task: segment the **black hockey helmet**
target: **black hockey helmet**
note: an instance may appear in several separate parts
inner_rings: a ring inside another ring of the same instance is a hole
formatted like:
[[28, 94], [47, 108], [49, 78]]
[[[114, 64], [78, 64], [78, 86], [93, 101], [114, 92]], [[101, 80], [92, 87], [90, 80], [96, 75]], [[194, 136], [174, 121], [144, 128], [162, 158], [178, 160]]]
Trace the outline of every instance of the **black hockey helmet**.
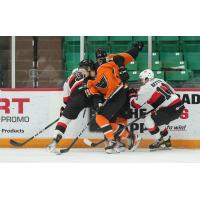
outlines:
[[103, 48], [100, 48], [96, 49], [96, 59], [100, 58], [104, 58], [107, 57], [107, 53]]
[[79, 64], [79, 68], [83, 68], [87, 70], [87, 71], [94, 70], [95, 70], [95, 64], [92, 60], [88, 59], [86, 59], [82, 60]]

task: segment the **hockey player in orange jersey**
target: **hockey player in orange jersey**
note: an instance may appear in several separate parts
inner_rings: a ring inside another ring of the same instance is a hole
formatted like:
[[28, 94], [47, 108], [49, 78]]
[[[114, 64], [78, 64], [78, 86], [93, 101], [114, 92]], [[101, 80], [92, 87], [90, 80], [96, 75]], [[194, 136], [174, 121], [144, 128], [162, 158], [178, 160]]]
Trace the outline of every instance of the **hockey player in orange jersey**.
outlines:
[[[97, 49], [96, 53], [97, 65], [97, 71], [95, 80], [89, 80], [87, 84], [90, 92], [93, 96], [93, 101], [94, 105], [98, 111], [98, 113], [96, 116], [96, 122], [103, 132], [105, 137], [108, 141], [108, 145], [105, 149], [106, 153], [113, 153], [118, 151], [117, 147], [119, 143], [116, 142], [124, 138], [128, 138], [129, 144], [129, 149], [133, 151], [134, 142], [135, 138], [131, 137], [129, 131], [126, 129], [122, 129], [122, 126], [127, 124], [127, 117], [122, 116], [126, 114], [126, 110], [130, 110], [129, 106], [129, 102], [127, 102], [127, 93], [128, 89], [127, 82], [129, 77], [125, 65], [136, 59], [138, 54], [142, 49], [144, 45], [140, 42], [134, 44], [134, 48], [129, 51], [125, 53], [107, 55], [107, 53], [102, 49]], [[102, 100], [101, 95], [103, 95], [104, 100], [109, 99], [105, 106], [101, 109], [102, 104]], [[115, 133], [120, 129], [121, 131], [116, 136]]]

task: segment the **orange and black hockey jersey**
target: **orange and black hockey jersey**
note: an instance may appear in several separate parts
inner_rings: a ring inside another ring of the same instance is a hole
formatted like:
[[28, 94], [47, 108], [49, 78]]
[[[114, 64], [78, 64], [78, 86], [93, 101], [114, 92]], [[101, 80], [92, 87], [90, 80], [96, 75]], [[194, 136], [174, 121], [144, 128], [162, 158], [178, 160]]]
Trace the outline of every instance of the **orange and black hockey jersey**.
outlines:
[[129, 63], [133, 60], [133, 57], [127, 53], [121, 53], [119, 54], [110, 54], [108, 57], [109, 60], [111, 60], [110, 62], [103, 64], [98, 68], [97, 73], [95, 80], [89, 80], [87, 85], [92, 95], [93, 94], [103, 94], [104, 98], [106, 99], [115, 91], [118, 86], [122, 84], [121, 80], [119, 77], [119, 68], [118, 66], [112, 59], [114, 56], [119, 55], [123, 57], [124, 59], [124, 63], [125, 65]]
[[112, 62], [113, 57], [118, 55], [123, 57], [124, 59], [124, 65], [126, 65], [130, 63], [130, 62], [134, 60], [132, 56], [130, 54], [126, 53], [120, 53], [118, 54], [109, 54], [107, 58], [108, 62], [109, 61], [111, 60]]

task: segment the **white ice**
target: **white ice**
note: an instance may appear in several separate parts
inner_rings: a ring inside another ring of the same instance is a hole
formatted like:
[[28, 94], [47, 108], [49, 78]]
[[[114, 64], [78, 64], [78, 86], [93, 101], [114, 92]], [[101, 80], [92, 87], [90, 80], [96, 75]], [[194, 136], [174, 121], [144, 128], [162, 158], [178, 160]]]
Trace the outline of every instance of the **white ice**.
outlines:
[[90, 162], [93, 163], [101, 162], [102, 163], [113, 162], [122, 163], [120, 162], [133, 163], [142, 163], [146, 162], [150, 163], [154, 162], [174, 162], [195, 163], [200, 162], [200, 149], [196, 150], [188, 149], [178, 149], [166, 150], [151, 152], [147, 149], [138, 149], [134, 152], [122, 152], [117, 154], [113, 154], [109, 155], [105, 153], [103, 149], [99, 149], [95, 148], [91, 149], [72, 149], [67, 153], [61, 155], [57, 155], [50, 153], [45, 149], [33, 148], [30, 149], [24, 148], [19, 149], [15, 148], [0, 148], [0, 162], [53, 162], [58, 163], [62, 162], [67, 163], [79, 163], [77, 162], [86, 163]]

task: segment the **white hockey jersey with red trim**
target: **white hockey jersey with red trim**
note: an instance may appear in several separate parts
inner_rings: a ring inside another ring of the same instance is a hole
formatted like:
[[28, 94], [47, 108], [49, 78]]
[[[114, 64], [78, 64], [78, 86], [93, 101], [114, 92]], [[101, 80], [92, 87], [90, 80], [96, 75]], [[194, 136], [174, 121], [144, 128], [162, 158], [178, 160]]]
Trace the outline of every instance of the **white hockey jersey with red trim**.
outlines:
[[166, 107], [171, 106], [175, 104], [181, 100], [177, 94], [176, 94], [174, 89], [167, 83], [163, 80], [161, 79], [155, 78], [148, 82], [144, 85], [140, 87], [137, 98], [131, 98], [130, 101], [131, 105], [135, 108], [139, 109], [141, 107], [146, 103], [150, 105], [155, 109], [158, 109], [162, 107]]
[[84, 80], [84, 76], [81, 72], [77, 71], [73, 73], [68, 77], [68, 78], [64, 84], [63, 87], [64, 94], [63, 97], [63, 102], [66, 104], [69, 100], [72, 95], [77, 92], [78, 88], [83, 84]]

